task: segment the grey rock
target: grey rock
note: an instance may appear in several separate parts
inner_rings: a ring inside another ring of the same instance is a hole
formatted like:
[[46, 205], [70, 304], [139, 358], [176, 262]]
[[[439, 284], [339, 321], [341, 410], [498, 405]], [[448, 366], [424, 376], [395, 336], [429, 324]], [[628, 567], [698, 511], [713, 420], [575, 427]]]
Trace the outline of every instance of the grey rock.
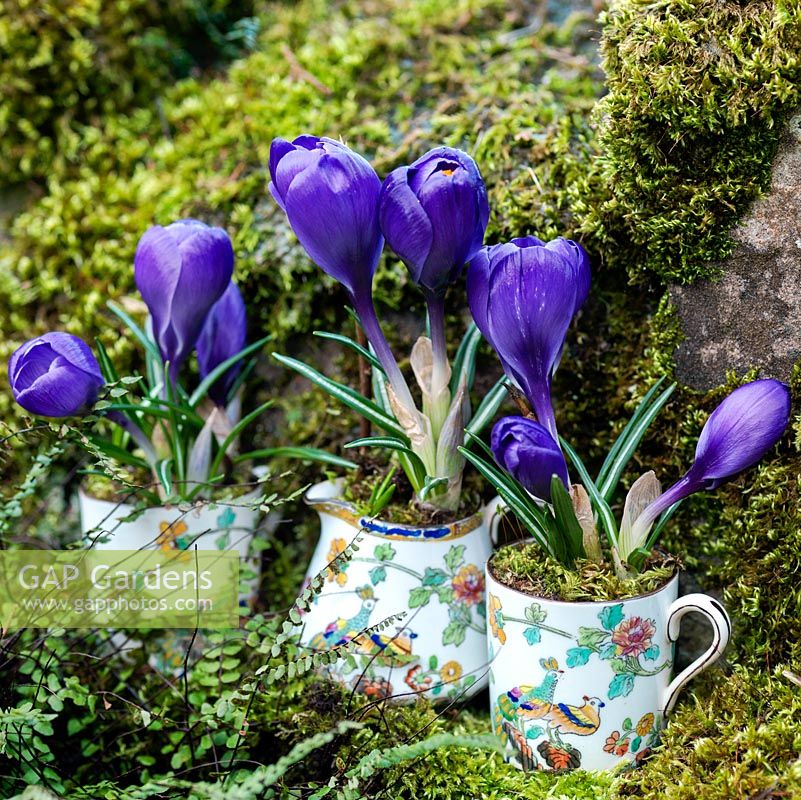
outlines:
[[723, 383], [727, 369], [742, 374], [752, 367], [759, 367], [761, 377], [788, 378], [794, 364], [801, 356], [801, 116], [800, 112], [790, 120], [783, 134], [773, 168], [771, 186], [731, 233], [736, 245], [730, 257], [722, 264], [723, 275], [719, 280], [671, 287], [670, 296], [680, 318], [684, 339], [676, 351], [677, 378], [686, 385], [699, 389], [709, 389]]

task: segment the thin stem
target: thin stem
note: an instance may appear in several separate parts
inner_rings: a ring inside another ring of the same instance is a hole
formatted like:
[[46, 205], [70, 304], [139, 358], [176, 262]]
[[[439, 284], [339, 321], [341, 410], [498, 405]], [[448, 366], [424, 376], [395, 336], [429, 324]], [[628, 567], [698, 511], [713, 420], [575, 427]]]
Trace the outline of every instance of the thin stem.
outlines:
[[363, 303], [359, 298], [353, 296], [353, 302], [366, 336], [373, 348], [377, 357], [381, 363], [398, 401], [410, 411], [416, 410], [416, 406], [409, 389], [384, 334], [376, 314], [372, 297], [366, 298]]
[[445, 312], [444, 295], [426, 292], [426, 298], [433, 355], [433, 363], [432, 386], [433, 390], [447, 382], [448, 361], [445, 334]]
[[141, 428], [123, 414], [117, 411], [112, 411], [107, 414], [107, 418], [114, 422], [127, 432], [142, 450], [151, 466], [159, 459], [151, 442], [144, 433]]

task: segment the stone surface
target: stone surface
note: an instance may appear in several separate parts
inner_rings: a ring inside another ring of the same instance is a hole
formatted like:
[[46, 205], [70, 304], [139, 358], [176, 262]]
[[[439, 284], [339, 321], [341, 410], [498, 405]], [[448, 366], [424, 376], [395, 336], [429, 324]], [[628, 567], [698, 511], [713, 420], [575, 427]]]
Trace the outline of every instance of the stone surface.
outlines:
[[678, 312], [685, 338], [676, 351], [677, 377], [681, 382], [698, 389], [709, 389], [724, 382], [726, 370], [735, 370], [740, 374], [752, 367], [760, 367], [762, 377], [788, 378], [793, 365], [801, 356], [801, 117], [800, 113], [791, 118], [784, 132], [774, 165], [770, 190], [756, 202], [748, 214], [731, 233], [736, 245], [731, 255], [721, 266], [723, 273], [720, 280], [670, 288], [670, 297]]

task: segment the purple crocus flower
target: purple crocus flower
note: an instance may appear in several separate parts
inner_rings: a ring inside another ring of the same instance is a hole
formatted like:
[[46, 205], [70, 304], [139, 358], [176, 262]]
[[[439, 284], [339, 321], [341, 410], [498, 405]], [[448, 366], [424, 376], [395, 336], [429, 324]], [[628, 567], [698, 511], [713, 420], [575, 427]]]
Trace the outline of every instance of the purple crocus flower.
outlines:
[[97, 360], [88, 345], [76, 336], [61, 332], [51, 332], [27, 341], [12, 354], [8, 365], [9, 380], [14, 398], [20, 406], [35, 415], [58, 418], [72, 416], [87, 410], [93, 405], [104, 382]]
[[[220, 364], [238, 353], [245, 347], [247, 322], [245, 305], [238, 287], [232, 280], [220, 299], [216, 302], [207, 316], [196, 345], [200, 375], [203, 379]], [[210, 388], [209, 395], [217, 405], [224, 406], [227, 400], [230, 389], [241, 369], [241, 361], [229, 368]]]
[[379, 227], [378, 206], [381, 183], [371, 164], [341, 143], [328, 138], [302, 135], [292, 141], [276, 138], [271, 144], [269, 167], [272, 180], [269, 187], [273, 196], [286, 213], [290, 224], [300, 243], [314, 262], [347, 289], [366, 335], [374, 350], [400, 403], [408, 409], [414, 409], [413, 400], [377, 319], [372, 296], [372, 281], [383, 247], [384, 240]]
[[790, 391], [786, 384], [774, 379], [764, 379], [751, 382], [736, 389], [720, 403], [707, 420], [699, 438], [693, 463], [685, 475], [675, 484], [650, 503], [633, 523], [630, 541], [621, 542], [621, 550], [624, 557], [643, 544], [654, 521], [673, 504], [696, 492], [715, 489], [731, 477], [757, 463], [780, 439], [789, 423], [791, 400]]
[[579, 244], [562, 238], [546, 243], [534, 237], [524, 237], [505, 244], [482, 248], [470, 263], [467, 281], [468, 298], [473, 318], [485, 338], [496, 351], [507, 374], [525, 394], [538, 419], [556, 441], [557, 435], [550, 393], [551, 379], [559, 361], [570, 322], [587, 298], [590, 282], [589, 260]]
[[386, 179], [382, 187], [379, 208], [381, 229], [388, 243], [405, 263], [415, 283], [429, 293], [440, 294], [459, 277], [464, 265], [481, 247], [489, 217], [489, 207], [484, 182], [475, 161], [464, 151], [447, 147], [438, 147], [430, 151], [410, 165], [397, 168]]
[[271, 176], [270, 191], [286, 214], [292, 228], [310, 258], [328, 274], [346, 287], [353, 298], [360, 298], [371, 292], [373, 276], [383, 248], [383, 240], [378, 221], [378, 201], [381, 183], [374, 169], [365, 159], [342, 144], [329, 138], [301, 135], [291, 142], [278, 138], [273, 140], [270, 151], [269, 167]]
[[164, 360], [170, 362], [170, 378], [174, 381], [182, 364], [194, 347], [208, 313], [226, 289], [231, 279], [234, 258], [232, 244], [226, 232], [220, 228], [210, 227], [198, 220], [184, 219], [164, 227], [152, 226], [140, 239], [134, 259], [136, 284], [151, 314], [154, 337]]
[[491, 436], [491, 448], [497, 462], [534, 496], [549, 501], [551, 494], [551, 478], [556, 475], [568, 486], [568, 474], [565, 460], [557, 443], [543, 426], [534, 420], [518, 416], [510, 416], [501, 419], [494, 425]]

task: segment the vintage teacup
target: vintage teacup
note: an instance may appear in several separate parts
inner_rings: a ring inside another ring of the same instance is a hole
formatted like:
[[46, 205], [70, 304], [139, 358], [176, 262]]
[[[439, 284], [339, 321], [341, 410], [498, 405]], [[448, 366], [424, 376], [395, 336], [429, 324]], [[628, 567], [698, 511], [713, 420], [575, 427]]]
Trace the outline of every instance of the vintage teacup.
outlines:
[[[487, 568], [487, 601], [491, 715], [494, 729], [506, 747], [508, 760], [524, 769], [563, 769], [610, 770], [626, 762], [641, 761], [653, 747], [683, 685], [719, 658], [729, 639], [731, 627], [726, 612], [717, 600], [704, 594], [691, 594], [678, 598], [678, 574], [654, 592], [618, 601], [576, 602], [552, 600], [529, 595], [499, 583], [491, 573], [491, 560]], [[707, 651], [671, 681], [675, 645], [683, 615], [695, 611], [707, 616], [715, 635]]]
[[[350, 659], [341, 658], [325, 669], [330, 677], [375, 698], [415, 699], [419, 695], [437, 699], [463, 700], [486, 685], [487, 663], [486, 654], [484, 570], [492, 549], [491, 532], [496, 502], [466, 519], [446, 524], [424, 526], [406, 525], [360, 515], [352, 505], [341, 499], [341, 482], [327, 481], [310, 488], [305, 501], [318, 512], [321, 520], [321, 534], [307, 573], [307, 580], [324, 571], [323, 586], [303, 620], [302, 645], [316, 651], [335, 648], [351, 641], [358, 645]], [[358, 551], [343, 565], [335, 560], [358, 536]], [[395, 621], [381, 631], [370, 630], [390, 616]]]

